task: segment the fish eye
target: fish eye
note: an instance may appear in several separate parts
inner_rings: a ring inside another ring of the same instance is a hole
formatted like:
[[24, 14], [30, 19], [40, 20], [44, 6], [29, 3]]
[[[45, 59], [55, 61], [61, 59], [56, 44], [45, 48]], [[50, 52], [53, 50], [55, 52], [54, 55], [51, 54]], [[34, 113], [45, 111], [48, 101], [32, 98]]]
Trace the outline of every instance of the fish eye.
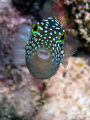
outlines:
[[62, 35], [61, 38], [62, 41], [64, 39], [64, 35]]
[[38, 24], [36, 23], [35, 23], [32, 28], [32, 33], [36, 33], [39, 28]]
[[60, 40], [61, 39], [63, 41], [64, 41], [66, 37], [66, 33], [64, 32], [61, 36]]

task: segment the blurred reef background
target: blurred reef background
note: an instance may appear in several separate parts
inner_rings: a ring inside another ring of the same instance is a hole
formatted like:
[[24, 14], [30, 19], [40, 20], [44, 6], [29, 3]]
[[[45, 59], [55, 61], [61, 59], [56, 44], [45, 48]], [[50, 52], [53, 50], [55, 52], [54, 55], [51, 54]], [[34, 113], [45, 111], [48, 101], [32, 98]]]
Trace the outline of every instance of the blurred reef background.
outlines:
[[43, 81], [33, 78], [26, 67], [27, 66], [19, 66], [17, 67], [11, 63], [11, 50], [13, 46], [13, 42], [15, 41], [15, 36], [17, 32], [19, 25], [24, 23], [32, 26], [35, 21], [40, 21], [41, 19], [38, 13], [42, 9], [44, 4], [45, 4], [46, 0], [0, 0], [0, 120], [90, 120], [90, 0], [48, 0], [54, 8], [54, 13], [56, 17], [64, 27], [66, 31], [72, 30], [74, 35], [76, 36], [80, 43], [79, 47], [76, 54], [72, 57], [70, 57], [67, 68], [65, 68], [61, 65], [56, 75], [50, 78]]

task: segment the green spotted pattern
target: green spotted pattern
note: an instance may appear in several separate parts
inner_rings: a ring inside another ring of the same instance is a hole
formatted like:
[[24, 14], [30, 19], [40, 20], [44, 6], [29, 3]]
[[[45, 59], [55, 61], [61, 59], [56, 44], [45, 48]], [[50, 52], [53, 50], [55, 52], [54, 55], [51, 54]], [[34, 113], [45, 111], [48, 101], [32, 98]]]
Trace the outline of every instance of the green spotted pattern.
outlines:
[[64, 49], [62, 49], [64, 45], [64, 41], [66, 36], [66, 33], [62, 26], [56, 18], [49, 17], [48, 19], [45, 19], [40, 22], [35, 23], [32, 28], [32, 39], [31, 37], [26, 46], [26, 59], [28, 58], [33, 59], [33, 56], [36, 55], [39, 48], [44, 47], [51, 52], [51, 60], [49, 61], [54, 62], [55, 66], [56, 66], [56, 70], [57, 70], [60, 64], [60, 62], [63, 58], [65, 56]]

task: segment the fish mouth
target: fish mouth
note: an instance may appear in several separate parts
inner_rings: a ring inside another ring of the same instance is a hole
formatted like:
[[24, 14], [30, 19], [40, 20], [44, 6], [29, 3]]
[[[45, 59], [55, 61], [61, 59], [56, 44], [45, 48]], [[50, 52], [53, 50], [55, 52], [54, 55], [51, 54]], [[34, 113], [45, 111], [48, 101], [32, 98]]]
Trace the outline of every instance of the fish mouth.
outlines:
[[37, 55], [38, 59], [42, 61], [46, 61], [50, 59], [51, 53], [44, 47], [43, 47], [39, 49], [37, 53]]

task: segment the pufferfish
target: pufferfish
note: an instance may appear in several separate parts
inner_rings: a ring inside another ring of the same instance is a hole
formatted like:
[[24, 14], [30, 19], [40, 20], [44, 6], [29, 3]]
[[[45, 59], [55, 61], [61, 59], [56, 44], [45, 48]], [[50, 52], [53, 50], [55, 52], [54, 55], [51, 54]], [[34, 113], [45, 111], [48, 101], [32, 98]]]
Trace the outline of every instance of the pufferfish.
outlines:
[[16, 36], [16, 40], [15, 40], [13, 49], [12, 50], [12, 54], [13, 58], [12, 60], [14, 64], [18, 65], [24, 65], [26, 62], [26, 65], [31, 74], [36, 78], [41, 79], [46, 79], [51, 77], [56, 73], [59, 68], [61, 62], [65, 67], [67, 64], [67, 58], [69, 57], [76, 51], [78, 44], [77, 40], [75, 39], [71, 33], [71, 32], [67, 35], [65, 30], [60, 23], [53, 15], [53, 10], [50, 4], [45, 4], [43, 10], [39, 12], [40, 16], [41, 16], [42, 20], [41, 22], [36, 22], [32, 27], [28, 25], [21, 25]]

